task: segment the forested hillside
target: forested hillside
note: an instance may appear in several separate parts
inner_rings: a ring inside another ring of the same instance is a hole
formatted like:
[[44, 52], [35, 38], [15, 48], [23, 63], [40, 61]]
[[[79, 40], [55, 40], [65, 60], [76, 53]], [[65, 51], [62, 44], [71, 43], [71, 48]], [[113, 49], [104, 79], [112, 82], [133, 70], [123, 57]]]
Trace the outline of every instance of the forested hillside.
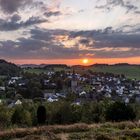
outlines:
[[17, 66], [14, 64], [1, 59], [0, 60], [0, 75], [13, 76], [18, 75], [19, 74], [21, 69]]

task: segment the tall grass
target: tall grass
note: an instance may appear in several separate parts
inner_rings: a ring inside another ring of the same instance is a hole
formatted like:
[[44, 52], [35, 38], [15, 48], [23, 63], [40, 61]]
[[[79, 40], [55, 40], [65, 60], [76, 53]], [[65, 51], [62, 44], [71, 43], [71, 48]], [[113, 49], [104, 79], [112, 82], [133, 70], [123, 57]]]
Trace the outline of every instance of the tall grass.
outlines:
[[[41, 126], [30, 128], [19, 128], [13, 129], [6, 131], [1, 131], [0, 134], [0, 140], [7, 140], [15, 138], [17, 138], [16, 140], [41, 140], [131, 140], [140, 139], [140, 124], [136, 122], [120, 122], [116, 123], [106, 122], [108, 123], [100, 124], [93, 124], [89, 125], [87, 124], [83, 124], [63, 125], [59, 125], [45, 126]], [[64, 137], [63, 138], [61, 137], [60, 136], [60, 135]]]

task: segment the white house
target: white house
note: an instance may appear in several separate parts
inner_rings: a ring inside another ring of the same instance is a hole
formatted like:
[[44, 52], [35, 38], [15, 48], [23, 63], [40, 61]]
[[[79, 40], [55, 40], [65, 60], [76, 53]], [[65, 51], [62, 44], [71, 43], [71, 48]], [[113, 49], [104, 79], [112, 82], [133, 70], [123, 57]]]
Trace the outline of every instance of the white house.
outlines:
[[55, 102], [59, 100], [56, 98], [50, 97], [46, 100], [49, 102]]
[[15, 105], [21, 105], [23, 103], [19, 100], [18, 99], [15, 103]]
[[5, 91], [6, 88], [4, 86], [0, 86], [0, 91]]
[[83, 92], [79, 93], [79, 96], [86, 95], [86, 92], [85, 91], [81, 91]]

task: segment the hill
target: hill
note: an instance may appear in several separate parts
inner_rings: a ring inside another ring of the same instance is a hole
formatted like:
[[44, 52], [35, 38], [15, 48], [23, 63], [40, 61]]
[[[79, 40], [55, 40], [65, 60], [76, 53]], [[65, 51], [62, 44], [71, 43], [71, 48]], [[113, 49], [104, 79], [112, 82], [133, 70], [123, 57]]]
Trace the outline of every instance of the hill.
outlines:
[[120, 64], [116, 64], [114, 65], [94, 65], [89, 67], [89, 69], [93, 71], [94, 72], [103, 72], [105, 73], [109, 72], [107, 73], [119, 74], [123, 74], [127, 77], [131, 79], [137, 78], [136, 79], [140, 80], [140, 65], [128, 65], [124, 64], [126, 65]]
[[81, 124], [67, 125], [63, 125], [43, 126], [31, 128], [19, 128], [11, 130], [5, 131], [1, 131], [0, 134], [0, 140], [30, 140], [28, 139], [33, 140], [136, 140], [140, 139], [140, 124], [137, 122], [121, 122], [117, 123], [113, 123], [93, 124], [89, 124], [91, 125], [85, 124]]
[[0, 75], [13, 76], [17, 76], [19, 73], [21, 69], [16, 65], [12, 63], [6, 61], [2, 59], [0, 59]]
[[68, 71], [73, 71], [73, 69], [77, 72], [82, 73], [86, 71], [87, 70], [92, 70], [94, 72], [112, 73], [115, 74], [123, 74], [128, 78], [132, 79], [136, 78], [136, 79], [140, 80], [140, 65], [132, 65], [125, 63], [120, 64], [122, 63], [118, 64], [111, 65], [105, 64], [96, 64], [89, 66], [75, 65], [70, 67], [66, 65], [43, 65], [43, 67], [33, 68], [34, 67], [29, 67], [26, 69], [23, 70], [26, 72], [39, 74], [44, 72], [44, 73], [50, 70], [59, 71], [63, 71], [61, 70]]

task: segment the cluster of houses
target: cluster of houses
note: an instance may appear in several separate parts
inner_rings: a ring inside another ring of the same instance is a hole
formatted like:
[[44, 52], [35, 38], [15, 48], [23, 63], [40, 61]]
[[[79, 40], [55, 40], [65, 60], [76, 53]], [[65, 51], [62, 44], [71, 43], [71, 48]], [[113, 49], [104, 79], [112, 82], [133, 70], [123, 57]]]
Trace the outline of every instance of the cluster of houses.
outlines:
[[123, 77], [118, 76], [118, 77], [113, 75], [112, 77], [112, 75], [96, 76], [94, 74], [93, 79], [93, 88], [96, 93], [96, 94], [100, 94], [105, 95], [103, 96], [113, 99], [111, 100], [115, 100], [119, 99], [122, 100], [126, 103], [129, 103], [132, 99], [136, 100], [140, 98], [140, 81], [133, 80], [129, 80]]
[[[71, 92], [77, 95], [77, 99], [76, 99], [75, 103], [78, 104], [85, 101], [97, 101], [102, 100], [105, 98], [109, 98], [110, 100], [117, 101], [117, 100], [122, 101], [126, 103], [135, 102], [140, 102], [140, 81], [139, 81], [135, 79], [131, 80], [124, 77], [126, 76], [110, 74], [97, 73], [95, 73], [89, 74], [91, 73], [81, 75], [77, 73], [67, 73], [65, 77], [71, 81], [70, 87]], [[47, 97], [46, 100], [48, 97], [48, 101], [52, 102], [54, 101], [58, 101], [62, 94], [64, 99], [65, 98], [69, 92], [68, 90], [70, 88], [68, 88], [66, 89], [65, 89], [61, 92], [56, 94], [55, 92], [49, 93], [45, 92], [45, 97]], [[54, 84], [55, 86], [55, 83], [51, 83]]]
[[[81, 74], [73, 72], [62, 73], [59, 75], [59, 79], [61, 79], [62, 83], [62, 89], [58, 91], [57, 89], [56, 91], [57, 85], [57, 84], [53, 78], [54, 77], [56, 73], [51, 71], [47, 73], [47, 79], [46, 77], [41, 81], [39, 82], [41, 83], [43, 88], [41, 89], [43, 94], [42, 100], [45, 101], [52, 102], [56, 102], [67, 97], [69, 93], [76, 94], [77, 99], [72, 103], [75, 104], [80, 105], [80, 103], [87, 101], [99, 101], [104, 99], [107, 98], [111, 100], [115, 101], [119, 100], [125, 102], [126, 104], [132, 102], [139, 102], [140, 104], [140, 81], [135, 79], [132, 80], [128, 79], [124, 76], [111, 74], [95, 73], [91, 73]], [[15, 89], [14, 93], [16, 96], [17, 90], [16, 92], [16, 87], [25, 88], [28, 84], [29, 79], [25, 79], [24, 77], [11, 77], [7, 82], [7, 86], [11, 87], [13, 86]], [[13, 107], [13, 106], [22, 104], [22, 99], [18, 98], [15, 99], [17, 100], [12, 100], [8, 105], [9, 107]], [[6, 87], [1, 85], [0, 90], [0, 91], [4, 92], [6, 91]], [[66, 81], [68, 81], [68, 84], [66, 84]], [[2, 100], [0, 100], [0, 103], [2, 103]]]

